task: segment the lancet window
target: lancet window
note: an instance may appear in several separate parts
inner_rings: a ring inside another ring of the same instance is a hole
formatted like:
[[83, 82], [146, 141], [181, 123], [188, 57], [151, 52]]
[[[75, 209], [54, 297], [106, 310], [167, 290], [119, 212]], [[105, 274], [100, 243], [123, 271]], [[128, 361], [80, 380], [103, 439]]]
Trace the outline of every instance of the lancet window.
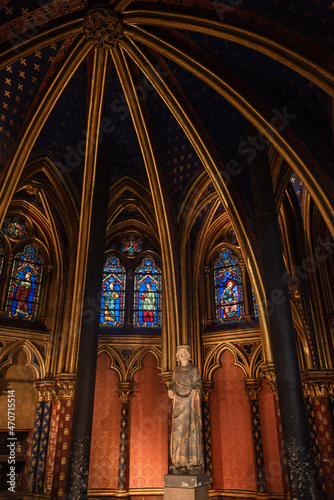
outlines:
[[216, 320], [218, 324], [225, 324], [223, 325], [238, 323], [244, 320], [244, 314], [243, 291], [241, 270], [239, 261], [235, 254], [230, 249], [224, 248], [219, 254], [218, 258], [214, 263], [214, 278], [215, 300]]
[[161, 327], [161, 316], [162, 312], [161, 297], [161, 271], [152, 258], [144, 258], [141, 265], [136, 268], [134, 276], [134, 308], [133, 323], [135, 327], [148, 328], [152, 328]]
[[40, 296], [40, 292], [43, 269], [43, 260], [39, 253], [38, 249], [33, 243], [25, 246], [22, 252], [17, 253], [13, 261], [5, 311], [5, 317], [10, 318], [28, 320], [36, 320], [38, 304]]
[[101, 326], [108, 327], [124, 327], [125, 296], [126, 282], [126, 269], [121, 265], [119, 260], [116, 256], [112, 255], [107, 260], [104, 267], [102, 289], [101, 305], [100, 322]]

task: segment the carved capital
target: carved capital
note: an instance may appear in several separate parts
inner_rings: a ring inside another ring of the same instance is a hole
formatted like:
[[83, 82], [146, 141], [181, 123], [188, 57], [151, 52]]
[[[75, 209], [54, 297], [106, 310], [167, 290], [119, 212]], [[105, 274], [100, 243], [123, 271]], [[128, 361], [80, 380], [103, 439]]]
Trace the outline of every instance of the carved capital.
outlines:
[[262, 381], [261, 379], [248, 379], [250, 380], [245, 380], [245, 387], [248, 394], [251, 400], [257, 400], [259, 396], [259, 392], [261, 391]]
[[205, 271], [205, 275], [208, 276], [210, 275], [211, 269], [209, 266], [206, 266], [204, 270]]
[[214, 382], [212, 381], [203, 381], [202, 388], [202, 400], [207, 403], [210, 402], [211, 392], [214, 386]]
[[124, 403], [128, 404], [134, 392], [134, 383], [130, 382], [121, 382], [117, 384], [117, 393], [121, 399], [122, 403]]
[[55, 381], [36, 381], [33, 386], [37, 389], [39, 396], [39, 401], [49, 401], [53, 402], [57, 400], [58, 395], [58, 391], [59, 389]]
[[103, 8], [96, 8], [89, 12], [84, 19], [83, 28], [86, 39], [93, 45], [100, 48], [109, 49], [117, 45], [123, 36], [123, 27], [118, 17], [110, 10]]
[[316, 398], [323, 397], [327, 397], [329, 393], [329, 382], [327, 381], [304, 381], [303, 384], [304, 395], [307, 397]]
[[277, 387], [276, 374], [274, 370], [271, 369], [265, 370], [259, 374], [261, 379], [266, 379], [271, 390], [273, 394], [277, 394]]
[[172, 372], [166, 372], [168, 373], [164, 373], [161, 375], [161, 379], [164, 384], [167, 391], [169, 390], [170, 385], [172, 381]]
[[57, 384], [59, 388], [59, 399], [74, 399], [75, 391], [75, 381], [74, 377], [69, 379], [59, 379], [57, 380]]
[[328, 395], [330, 396], [334, 396], [334, 380], [330, 380], [328, 383]]

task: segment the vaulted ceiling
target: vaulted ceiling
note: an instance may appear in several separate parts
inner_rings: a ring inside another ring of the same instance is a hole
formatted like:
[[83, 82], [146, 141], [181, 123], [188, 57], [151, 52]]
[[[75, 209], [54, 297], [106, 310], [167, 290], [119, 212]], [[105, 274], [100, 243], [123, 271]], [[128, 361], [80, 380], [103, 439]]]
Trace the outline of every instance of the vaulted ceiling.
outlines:
[[[142, 1], [116, 0], [97, 4], [106, 10], [116, 29], [103, 65], [100, 99], [99, 142], [113, 138], [113, 152], [110, 159], [113, 214], [108, 226], [130, 219], [133, 227], [135, 220], [153, 239], [154, 223], [152, 215], [157, 186], [161, 187], [179, 227], [187, 227], [194, 242], [205, 217], [218, 218], [226, 211], [236, 225], [241, 220], [252, 243], [253, 225], [251, 188], [245, 127], [245, 117], [269, 140], [272, 171], [278, 182], [292, 183], [298, 202], [302, 202], [304, 188], [308, 191], [328, 224], [332, 221], [334, 194], [333, 173], [334, 3], [306, 0], [302, 6], [290, 0], [231, 0], [223, 2], [194, 0]], [[28, 1], [0, 0], [0, 83], [2, 91], [0, 123], [1, 171], [0, 177], [1, 213], [4, 218], [12, 199], [24, 200], [44, 212], [46, 204], [38, 195], [32, 196], [26, 191], [27, 184], [50, 189], [49, 198], [61, 231], [65, 235], [69, 221], [60, 206], [65, 198], [73, 220], [78, 220], [86, 158], [87, 121], [92, 100], [91, 88], [95, 85], [94, 46], [85, 38], [84, 25], [97, 3], [80, 0]], [[125, 196], [138, 207], [126, 213]], [[150, 162], [157, 167], [158, 185], [153, 180]], [[52, 190], [62, 192], [62, 196], [52, 200]], [[253, 137], [255, 149], [263, 144]], [[289, 176], [274, 171], [280, 168]]]

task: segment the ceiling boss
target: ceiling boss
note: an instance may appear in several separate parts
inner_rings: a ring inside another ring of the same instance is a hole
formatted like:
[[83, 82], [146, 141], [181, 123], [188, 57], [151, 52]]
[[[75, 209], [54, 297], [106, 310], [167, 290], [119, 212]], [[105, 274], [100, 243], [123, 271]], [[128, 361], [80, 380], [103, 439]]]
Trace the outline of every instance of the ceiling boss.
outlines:
[[118, 17], [111, 11], [105, 8], [97, 8], [90, 11], [86, 16], [84, 20], [83, 27], [84, 33], [88, 41], [89, 41], [95, 46], [100, 48], [109, 49], [117, 45], [123, 36], [123, 27]]

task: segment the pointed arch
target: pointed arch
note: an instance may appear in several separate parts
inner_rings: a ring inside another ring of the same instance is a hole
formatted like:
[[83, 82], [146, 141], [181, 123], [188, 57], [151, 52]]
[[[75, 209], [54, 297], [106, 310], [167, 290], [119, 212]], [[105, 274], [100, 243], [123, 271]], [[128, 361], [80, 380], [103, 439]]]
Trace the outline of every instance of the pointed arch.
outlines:
[[0, 351], [0, 372], [12, 365], [15, 364], [13, 358], [15, 354], [19, 349], [23, 348], [27, 355], [27, 364], [33, 371], [37, 380], [43, 380], [45, 376], [45, 362], [43, 356], [39, 350], [31, 341], [27, 340], [16, 340], [18, 341], [11, 342]]
[[225, 350], [229, 351], [233, 354], [234, 358], [234, 365], [242, 369], [245, 375], [245, 379], [250, 377], [250, 368], [249, 363], [244, 353], [236, 346], [230, 343], [226, 342], [222, 342], [213, 347], [207, 354], [204, 361], [203, 372], [203, 380], [208, 381], [213, 381], [213, 377], [214, 373], [217, 369], [221, 367], [221, 356]]

